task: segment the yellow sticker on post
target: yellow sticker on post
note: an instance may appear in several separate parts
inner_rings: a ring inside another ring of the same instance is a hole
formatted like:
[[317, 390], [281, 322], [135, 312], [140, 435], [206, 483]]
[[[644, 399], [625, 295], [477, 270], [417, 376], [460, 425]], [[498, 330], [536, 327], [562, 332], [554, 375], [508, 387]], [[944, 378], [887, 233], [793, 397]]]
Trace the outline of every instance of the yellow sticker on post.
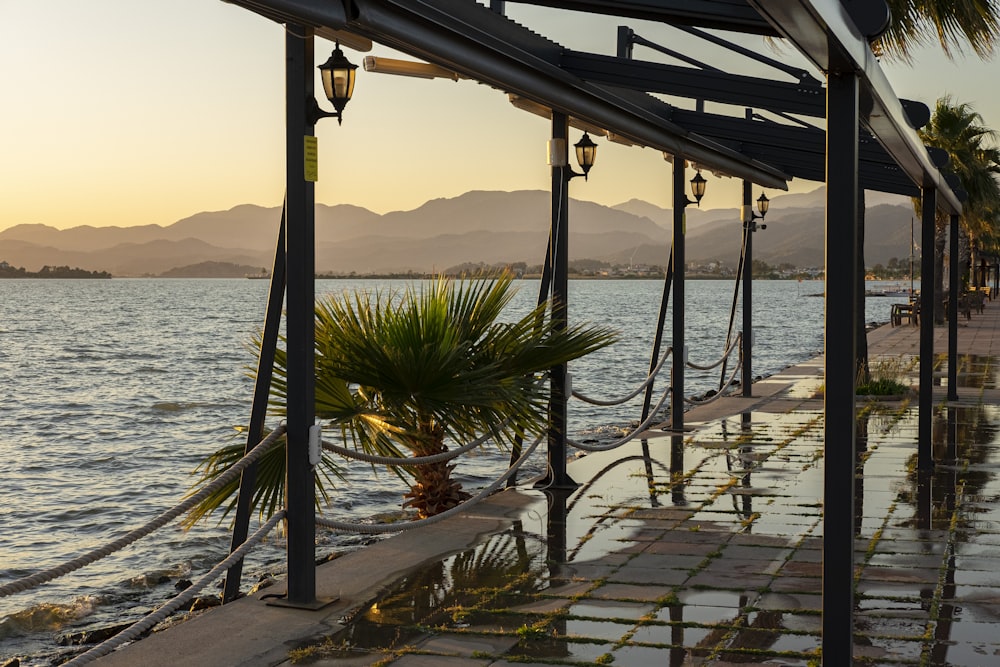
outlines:
[[318, 146], [317, 137], [308, 135], [304, 137], [304, 180], [314, 182], [318, 181]]

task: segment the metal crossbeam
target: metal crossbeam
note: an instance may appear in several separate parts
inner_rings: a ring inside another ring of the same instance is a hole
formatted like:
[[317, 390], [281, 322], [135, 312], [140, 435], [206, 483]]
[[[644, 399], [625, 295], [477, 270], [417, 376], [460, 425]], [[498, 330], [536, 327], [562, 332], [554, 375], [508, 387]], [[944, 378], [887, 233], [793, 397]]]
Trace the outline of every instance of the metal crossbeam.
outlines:
[[779, 35], [745, 0], [537, 0], [511, 0], [521, 3], [572, 10], [589, 13], [635, 18], [667, 23], [773, 36]]
[[583, 79], [646, 92], [665, 94], [682, 97], [821, 118], [825, 116], [825, 89], [817, 82], [783, 82], [767, 79], [638, 60], [631, 60], [597, 54], [574, 51], [565, 51], [558, 62], [563, 69]]
[[665, 103], [654, 98], [619, 95], [561, 69], [558, 63], [564, 47], [470, 0], [355, 0], [349, 17], [341, 4], [317, 0], [231, 0], [235, 4], [276, 16], [298, 16], [309, 27], [344, 30], [438, 65], [607, 130], [635, 143], [687, 158], [709, 168], [773, 188], [787, 189], [787, 175], [767, 165], [754, 162], [737, 152], [691, 133], [669, 122]]
[[[779, 168], [796, 178], [817, 181], [825, 181], [826, 132], [821, 129], [750, 120], [710, 113], [674, 109], [670, 118], [683, 127], [740, 151], [746, 155]], [[868, 132], [862, 131], [859, 137], [860, 173], [862, 188], [909, 196], [918, 196], [921, 192]]]
[[961, 213], [962, 205], [930, 158], [910, 123], [901, 103], [888, 81], [879, 63], [840, 0], [788, 0], [784, 2], [768, 2], [764, 0], [747, 0], [750, 4], [819, 69], [825, 72], [852, 71], [859, 73], [860, 93], [866, 113], [861, 121], [917, 186], [936, 189], [938, 206], [946, 213]]

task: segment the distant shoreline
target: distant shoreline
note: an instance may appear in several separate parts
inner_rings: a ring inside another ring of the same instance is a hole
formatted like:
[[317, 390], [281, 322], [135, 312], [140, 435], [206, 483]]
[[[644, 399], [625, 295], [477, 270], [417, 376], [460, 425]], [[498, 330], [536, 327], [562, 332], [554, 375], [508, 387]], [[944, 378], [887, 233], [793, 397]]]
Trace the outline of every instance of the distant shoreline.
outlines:
[[103, 271], [88, 271], [83, 269], [64, 266], [55, 267], [45, 266], [38, 272], [30, 272], [21, 267], [14, 267], [6, 262], [0, 262], [0, 279], [111, 279], [113, 274]]

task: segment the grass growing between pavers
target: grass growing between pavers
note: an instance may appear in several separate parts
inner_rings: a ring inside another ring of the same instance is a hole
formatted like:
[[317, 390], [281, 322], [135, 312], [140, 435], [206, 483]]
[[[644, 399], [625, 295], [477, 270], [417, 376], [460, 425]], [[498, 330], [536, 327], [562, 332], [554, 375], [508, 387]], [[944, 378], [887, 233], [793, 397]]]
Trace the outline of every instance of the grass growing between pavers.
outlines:
[[[524, 534], [501, 545], [482, 545], [478, 556], [458, 557], [429, 581], [413, 576], [408, 593], [395, 588], [376, 604], [381, 623], [396, 618], [384, 635], [399, 638], [397, 645], [368, 649], [387, 664], [402, 655], [465, 656], [485, 662], [585, 665], [681, 664], [819, 664], [822, 495], [813, 487], [822, 464], [822, 414], [799, 407], [794, 413], [757, 413], [740, 428], [718, 422], [683, 438], [688, 465], [619, 475], [610, 485], [634, 485], [636, 494], [622, 493], [622, 487], [595, 486], [570, 502], [570, 541], [555, 560], [540, 536]], [[996, 546], [1000, 550], [1000, 511], [988, 521], [975, 517], [956, 500], [973, 492], [965, 480], [985, 478], [975, 464], [990, 457], [988, 444], [998, 439], [982, 406], [963, 405], [956, 459], [948, 470], [938, 470], [930, 513], [914, 465], [915, 406], [907, 400], [858, 404], [857, 512], [855, 665], [941, 665], [949, 643], [948, 625], [956, 623], [954, 546], [938, 552], [941, 539], [952, 546], [983, 526], [996, 527]], [[355, 656], [364, 631], [330, 638], [328, 651]], [[935, 429], [935, 459], [945, 460], [943, 432]], [[945, 473], [961, 478], [948, 488]], [[929, 549], [937, 556], [934, 565], [922, 551]], [[374, 621], [372, 608], [358, 615]], [[647, 579], [659, 572], [659, 584]]]

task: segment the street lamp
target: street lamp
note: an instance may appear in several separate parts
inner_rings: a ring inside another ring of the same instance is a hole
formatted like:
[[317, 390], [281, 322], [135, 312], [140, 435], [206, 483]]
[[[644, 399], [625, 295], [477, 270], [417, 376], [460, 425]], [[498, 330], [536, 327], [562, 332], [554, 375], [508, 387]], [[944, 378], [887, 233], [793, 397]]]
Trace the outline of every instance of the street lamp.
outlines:
[[700, 202], [705, 193], [707, 182], [701, 174], [699, 169], [694, 177], [690, 181], [692, 193], [695, 198], [695, 202], [687, 202], [690, 203], [694, 203], [700, 207]]
[[342, 111], [352, 97], [355, 81], [357, 66], [349, 61], [342, 52], [337, 41], [335, 48], [330, 57], [326, 62], [318, 66], [320, 72], [325, 95], [335, 107], [335, 112], [328, 112], [321, 109], [313, 98], [310, 111], [310, 121], [312, 125], [321, 118], [330, 117], [337, 117], [338, 124], [342, 123]]
[[596, 160], [597, 146], [585, 131], [581, 140], [574, 145], [577, 160], [583, 173], [577, 173], [568, 167], [566, 153], [566, 139], [553, 139], [549, 141], [548, 148], [549, 152], [548, 161], [549, 165], [555, 167], [565, 167], [565, 180], [570, 180], [581, 175], [586, 179], [591, 168]]
[[[744, 221], [747, 226], [749, 231], [757, 231], [758, 227], [754, 220], [760, 219], [763, 220], [769, 208], [769, 200], [763, 192], [757, 200], [757, 206], [759, 215], [752, 210], [749, 206], [744, 206]], [[758, 226], [760, 230], [766, 230], [766, 225], [762, 224]]]
[[[589, 135], [586, 131], [580, 141], [574, 145], [576, 153], [577, 160], [582, 170], [585, 180], [587, 180], [587, 176], [596, 159], [597, 145], [590, 139]], [[571, 177], [578, 175], [571, 172]]]

